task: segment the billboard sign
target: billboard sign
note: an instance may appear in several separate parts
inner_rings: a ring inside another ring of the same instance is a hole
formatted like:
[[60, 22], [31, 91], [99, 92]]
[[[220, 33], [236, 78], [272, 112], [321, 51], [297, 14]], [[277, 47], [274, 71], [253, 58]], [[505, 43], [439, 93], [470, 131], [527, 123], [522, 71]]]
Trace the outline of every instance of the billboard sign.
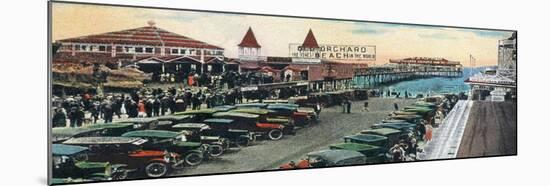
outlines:
[[313, 59], [343, 60], [366, 61], [376, 61], [376, 47], [373, 45], [339, 45], [319, 44], [319, 48], [307, 48], [302, 46], [302, 44], [295, 43], [293, 44], [289, 44], [289, 55], [294, 58]]

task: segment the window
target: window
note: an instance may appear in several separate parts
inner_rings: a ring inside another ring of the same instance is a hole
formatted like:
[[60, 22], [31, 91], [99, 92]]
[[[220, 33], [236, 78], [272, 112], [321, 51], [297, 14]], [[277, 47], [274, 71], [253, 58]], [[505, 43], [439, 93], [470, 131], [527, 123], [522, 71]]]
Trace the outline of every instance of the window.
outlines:
[[75, 50], [79, 51], [81, 49], [80, 46], [81, 45], [75, 45], [74, 48], [75, 46]]
[[154, 52], [154, 48], [147, 47], [146, 49], [145, 47], [145, 53], [153, 53]]
[[135, 47], [135, 52], [138, 53], [143, 53], [143, 47]]
[[81, 50], [86, 51], [87, 50], [87, 46], [85, 45], [81, 45]]
[[106, 46], [101, 45], [101, 47], [100, 45], [98, 49], [100, 50], [98, 51], [104, 51], [102, 52], [106, 51]]
[[186, 49], [180, 49], [180, 54], [186, 54]]
[[133, 53], [134, 52], [134, 48], [132, 47], [124, 47], [124, 52], [127, 53]]
[[171, 52], [171, 54], [178, 54], [179, 52], [178, 51], [180, 50], [176, 49], [172, 49]]

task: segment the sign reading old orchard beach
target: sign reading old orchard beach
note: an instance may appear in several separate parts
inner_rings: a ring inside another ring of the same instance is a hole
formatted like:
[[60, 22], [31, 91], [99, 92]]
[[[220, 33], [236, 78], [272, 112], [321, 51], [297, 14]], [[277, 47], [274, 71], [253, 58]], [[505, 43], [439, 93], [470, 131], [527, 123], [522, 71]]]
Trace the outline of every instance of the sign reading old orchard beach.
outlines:
[[289, 55], [296, 58], [315, 59], [323, 59], [346, 60], [373, 61], [376, 60], [376, 47], [373, 45], [339, 45], [319, 44], [319, 48], [313, 48], [303, 47], [302, 44], [295, 43], [293, 44], [289, 44]]

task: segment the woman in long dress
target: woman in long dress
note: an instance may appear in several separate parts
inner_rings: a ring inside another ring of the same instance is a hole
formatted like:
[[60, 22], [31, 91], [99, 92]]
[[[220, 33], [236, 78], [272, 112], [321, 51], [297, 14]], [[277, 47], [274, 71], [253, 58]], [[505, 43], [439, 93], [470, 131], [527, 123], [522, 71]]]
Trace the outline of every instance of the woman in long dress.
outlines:
[[426, 142], [431, 141], [433, 132], [433, 126], [432, 128], [431, 124], [426, 124], [426, 129], [425, 140]]

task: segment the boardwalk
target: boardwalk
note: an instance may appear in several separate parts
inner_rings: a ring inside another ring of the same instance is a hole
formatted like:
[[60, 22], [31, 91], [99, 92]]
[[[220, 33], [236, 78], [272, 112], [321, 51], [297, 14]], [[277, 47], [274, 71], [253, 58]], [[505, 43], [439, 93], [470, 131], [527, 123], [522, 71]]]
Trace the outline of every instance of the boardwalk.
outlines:
[[517, 154], [517, 116], [516, 103], [510, 102], [491, 102], [479, 101], [474, 103], [470, 115], [458, 153], [458, 157], [475, 157], [484, 156], [507, 155], [513, 155]]
[[460, 100], [453, 109], [447, 116], [440, 125], [440, 127], [434, 129], [433, 136], [433, 140], [429, 142], [424, 145], [424, 153], [420, 153], [420, 159], [426, 160], [441, 159], [449, 159], [456, 158], [458, 149], [461, 143], [465, 128], [468, 124], [467, 121], [470, 114], [473, 103], [472, 101]]

